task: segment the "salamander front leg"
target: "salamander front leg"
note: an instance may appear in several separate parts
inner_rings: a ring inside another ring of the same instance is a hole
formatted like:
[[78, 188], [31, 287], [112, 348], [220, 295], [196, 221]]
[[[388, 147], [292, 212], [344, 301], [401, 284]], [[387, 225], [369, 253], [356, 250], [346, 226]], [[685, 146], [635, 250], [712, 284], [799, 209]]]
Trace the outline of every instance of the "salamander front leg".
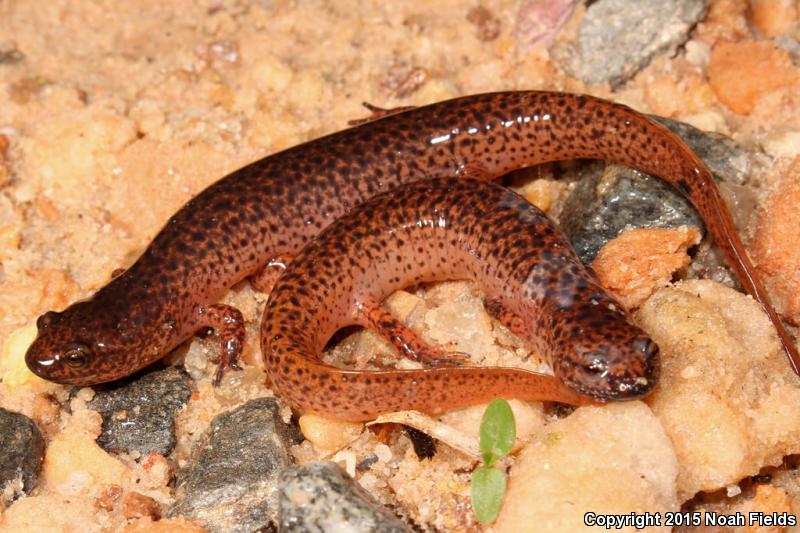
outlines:
[[362, 318], [362, 325], [379, 333], [406, 357], [435, 367], [442, 366], [460, 366], [469, 362], [469, 355], [458, 352], [450, 352], [431, 346], [412, 330], [379, 305], [365, 307]]
[[204, 327], [209, 327], [217, 331], [221, 344], [220, 357], [213, 380], [214, 387], [219, 385], [226, 369], [240, 370], [238, 361], [243, 349], [245, 337], [245, 324], [241, 312], [236, 308], [223, 304], [216, 304], [206, 307], [201, 307], [198, 312], [200, 316], [200, 324]]

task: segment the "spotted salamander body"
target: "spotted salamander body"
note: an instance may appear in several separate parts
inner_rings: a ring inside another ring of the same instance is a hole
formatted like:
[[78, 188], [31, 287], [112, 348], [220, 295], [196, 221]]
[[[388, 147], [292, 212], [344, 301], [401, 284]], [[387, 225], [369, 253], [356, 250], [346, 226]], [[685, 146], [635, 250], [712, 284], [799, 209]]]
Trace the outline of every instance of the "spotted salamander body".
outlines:
[[[513, 192], [491, 182], [465, 178], [426, 180], [383, 194], [333, 223], [297, 255], [273, 288], [262, 325], [262, 352], [272, 381], [280, 394], [298, 408], [348, 420], [369, 420], [382, 413], [410, 409], [432, 413], [487, 401], [499, 397], [581, 403], [575, 391], [604, 400], [629, 399], [645, 395], [655, 385], [658, 373], [658, 348], [643, 331], [628, 322], [620, 304], [607, 294], [576, 255], [565, 236], [540, 211]], [[420, 283], [451, 279], [473, 279], [479, 283], [491, 312], [549, 360], [558, 379], [518, 369], [474, 367], [432, 368], [417, 370], [354, 371], [338, 369], [319, 360], [322, 349], [335, 332], [351, 324], [377, 328], [391, 340], [401, 326], [372, 319], [375, 310], [390, 292]]]

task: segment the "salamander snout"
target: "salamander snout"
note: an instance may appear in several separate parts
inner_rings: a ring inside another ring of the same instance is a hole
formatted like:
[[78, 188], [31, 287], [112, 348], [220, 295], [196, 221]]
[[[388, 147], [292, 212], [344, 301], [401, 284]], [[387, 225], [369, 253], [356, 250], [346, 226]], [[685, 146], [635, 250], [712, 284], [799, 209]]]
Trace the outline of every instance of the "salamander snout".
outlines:
[[573, 347], [573, 353], [569, 356], [561, 358], [556, 368], [556, 372], [564, 382], [583, 393], [604, 400], [627, 400], [641, 397], [649, 393], [657, 382], [659, 371], [659, 349], [656, 343], [642, 334], [619, 344], [613, 341], [590, 343]]
[[76, 370], [80, 370], [88, 367], [93, 355], [91, 348], [81, 343], [74, 342], [66, 345], [63, 350], [58, 350], [50, 351], [44, 356], [40, 350], [30, 349], [26, 355], [26, 362], [31, 371], [43, 378], [54, 381], [58, 380], [53, 375], [55, 369], [59, 367], [66, 366]]
[[[99, 356], [103, 345], [84, 324], [76, 324], [83, 314], [70, 309], [62, 313], [48, 312], [39, 317], [37, 321], [38, 335], [26, 352], [26, 364], [33, 373], [42, 378], [59, 383], [84, 385], [96, 383], [97, 367], [101, 362]], [[74, 306], [80, 307], [80, 303]]]

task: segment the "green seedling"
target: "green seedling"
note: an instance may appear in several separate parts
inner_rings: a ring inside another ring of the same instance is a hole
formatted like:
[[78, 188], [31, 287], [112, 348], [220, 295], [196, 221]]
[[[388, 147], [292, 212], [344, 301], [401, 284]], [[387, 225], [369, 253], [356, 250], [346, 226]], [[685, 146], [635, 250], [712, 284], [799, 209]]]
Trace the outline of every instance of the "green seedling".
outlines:
[[480, 429], [480, 446], [483, 456], [483, 465], [479, 466], [473, 473], [471, 484], [472, 507], [478, 521], [485, 525], [491, 524], [496, 518], [502, 505], [506, 488], [506, 477], [504, 472], [494, 466], [497, 460], [511, 451], [516, 437], [516, 432], [514, 416], [510, 406], [507, 401], [500, 397], [491, 402], [484, 413]]

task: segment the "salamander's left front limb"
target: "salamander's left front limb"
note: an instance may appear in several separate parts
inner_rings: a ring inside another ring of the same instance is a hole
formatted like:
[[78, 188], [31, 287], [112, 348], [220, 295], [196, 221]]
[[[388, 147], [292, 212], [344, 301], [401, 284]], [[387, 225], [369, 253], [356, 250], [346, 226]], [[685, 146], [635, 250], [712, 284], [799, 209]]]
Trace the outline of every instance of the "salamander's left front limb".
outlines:
[[214, 329], [219, 335], [221, 346], [219, 361], [213, 380], [215, 386], [219, 385], [226, 369], [240, 370], [238, 361], [243, 349], [245, 337], [245, 325], [242, 313], [237, 309], [231, 306], [223, 304], [216, 304], [205, 307], [200, 307], [198, 311], [200, 326]]

